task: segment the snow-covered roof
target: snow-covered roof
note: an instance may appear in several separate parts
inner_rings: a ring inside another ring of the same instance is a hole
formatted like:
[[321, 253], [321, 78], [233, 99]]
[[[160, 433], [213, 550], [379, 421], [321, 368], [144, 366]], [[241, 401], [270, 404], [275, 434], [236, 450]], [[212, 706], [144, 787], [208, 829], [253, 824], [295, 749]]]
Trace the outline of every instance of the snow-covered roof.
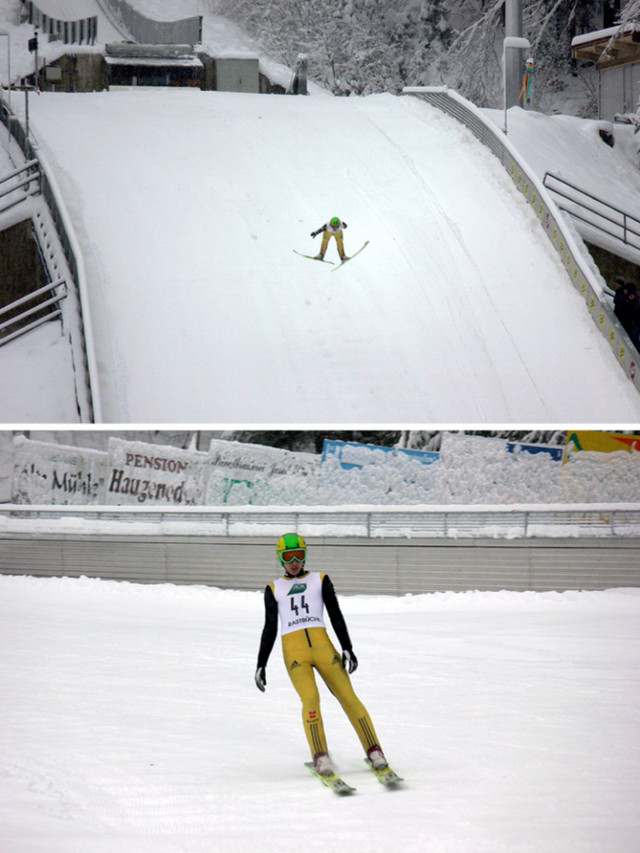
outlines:
[[176, 58], [170, 57], [147, 57], [133, 56], [129, 57], [123, 56], [106, 56], [105, 61], [107, 65], [130, 66], [138, 67], [142, 66], [155, 67], [201, 67], [203, 62], [197, 57], [180, 57]]
[[571, 44], [574, 58], [596, 63], [600, 68], [614, 67], [632, 62], [640, 61], [640, 24], [629, 23], [582, 34], [574, 37]]

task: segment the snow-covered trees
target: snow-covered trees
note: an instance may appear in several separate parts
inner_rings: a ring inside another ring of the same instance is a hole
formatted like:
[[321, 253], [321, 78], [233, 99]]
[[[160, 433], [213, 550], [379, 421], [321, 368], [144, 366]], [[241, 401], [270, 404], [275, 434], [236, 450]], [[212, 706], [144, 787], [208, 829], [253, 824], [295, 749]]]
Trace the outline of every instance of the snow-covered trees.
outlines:
[[[381, 91], [399, 92], [406, 85], [445, 84], [451, 86], [479, 105], [494, 106], [500, 104], [501, 78], [500, 62], [506, 0], [333, 0], [325, 4], [312, 0], [209, 0], [213, 9], [243, 26], [267, 49], [292, 68], [299, 53], [307, 54], [309, 65], [309, 76], [339, 94], [364, 94]], [[524, 34], [534, 47], [536, 94], [560, 87], [563, 79], [571, 70], [571, 37], [601, 25], [603, 0], [522, 0]], [[627, 15], [640, 5], [640, 0], [629, 0], [623, 12]]]
[[274, 52], [288, 65], [292, 67], [299, 52], [306, 54], [309, 61], [309, 75], [338, 94], [363, 94], [379, 91], [400, 91], [403, 86], [423, 82], [425, 69], [445, 51], [452, 36], [444, 0], [336, 0], [323, 4], [313, 0], [211, 0], [215, 10], [243, 26], [268, 49]]

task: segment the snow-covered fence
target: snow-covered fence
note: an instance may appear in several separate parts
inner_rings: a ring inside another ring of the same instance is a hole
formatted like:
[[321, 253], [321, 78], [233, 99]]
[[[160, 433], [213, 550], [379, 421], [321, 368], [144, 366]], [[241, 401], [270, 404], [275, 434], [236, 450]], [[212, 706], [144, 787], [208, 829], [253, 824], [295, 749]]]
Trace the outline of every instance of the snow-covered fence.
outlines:
[[4, 213], [22, 202], [28, 197], [40, 193], [41, 174], [38, 159], [33, 159], [0, 179], [0, 213]]
[[637, 390], [640, 391], [640, 356], [626, 331], [615, 316], [611, 308], [600, 298], [601, 288], [569, 229], [551, 195], [509, 140], [497, 127], [487, 120], [480, 110], [456, 92], [445, 87], [406, 87], [403, 94], [417, 97], [442, 110], [467, 126], [482, 143], [487, 146], [501, 162], [520, 191], [537, 214], [545, 232], [559, 255], [572, 284], [582, 295], [594, 323], [609, 344], [618, 362]]
[[413, 540], [421, 537], [450, 538], [489, 536], [496, 538], [576, 537], [613, 538], [640, 537], [640, 504], [583, 504], [518, 504], [494, 506], [478, 505], [327, 506], [273, 507], [252, 505], [228, 507], [135, 505], [127, 506], [96, 505], [0, 504], [0, 536], [7, 531], [44, 531], [104, 533], [112, 532], [151, 535], [167, 533], [174, 535], [203, 535], [227, 538], [260, 536], [279, 537], [285, 529], [316, 537], [357, 537], [369, 539], [399, 538]]
[[[12, 340], [52, 320], [61, 318], [62, 313], [59, 302], [66, 297], [66, 284], [64, 279], [59, 279], [38, 289], [0, 309], [0, 346], [7, 344]], [[9, 319], [4, 319], [4, 316], [20, 308], [24, 309]], [[23, 307], [34, 301], [37, 303], [29, 308]], [[43, 301], [36, 301], [46, 294], [47, 298]], [[40, 315], [36, 319], [30, 320], [35, 314]], [[11, 326], [18, 326], [14, 330], [8, 331]]]
[[610, 204], [563, 179], [546, 171], [543, 180], [544, 186], [557, 197], [564, 200], [557, 203], [560, 209], [568, 213], [577, 219], [600, 232], [640, 252], [640, 220], [632, 215]]
[[160, 21], [149, 19], [134, 9], [124, 0], [99, 0], [101, 6], [111, 12], [110, 17], [115, 17], [119, 23], [133, 36], [136, 41], [145, 44], [174, 44], [193, 45], [202, 43], [202, 16], [195, 16], [173, 21]]
[[640, 505], [586, 505], [567, 506], [461, 507], [261, 508], [211, 509], [184, 507], [175, 509], [141, 508], [0, 505], [0, 573], [42, 576], [86, 576], [135, 582], [204, 584], [237, 589], [261, 589], [278, 571], [274, 550], [277, 538], [284, 530], [298, 530], [309, 543], [309, 568], [330, 573], [341, 592], [396, 595], [453, 590], [533, 590], [596, 589], [640, 585]]

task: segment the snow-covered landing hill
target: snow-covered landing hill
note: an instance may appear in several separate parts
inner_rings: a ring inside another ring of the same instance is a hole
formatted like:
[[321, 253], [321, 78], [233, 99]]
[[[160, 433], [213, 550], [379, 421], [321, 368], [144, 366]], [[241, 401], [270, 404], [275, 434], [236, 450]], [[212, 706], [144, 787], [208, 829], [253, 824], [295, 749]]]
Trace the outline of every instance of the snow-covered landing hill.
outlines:
[[[380, 95], [357, 99], [272, 97], [160, 89], [76, 95], [47, 93], [34, 100], [31, 124], [61, 187], [86, 258], [105, 420], [124, 422], [347, 423], [360, 422], [633, 422], [640, 414], [640, 399], [617, 365], [568, 282], [535, 217], [494, 158], [456, 121], [411, 98]], [[318, 250], [308, 233], [335, 213], [348, 222], [347, 249], [351, 253], [369, 238], [368, 249], [340, 271], [296, 257], [291, 249]]]

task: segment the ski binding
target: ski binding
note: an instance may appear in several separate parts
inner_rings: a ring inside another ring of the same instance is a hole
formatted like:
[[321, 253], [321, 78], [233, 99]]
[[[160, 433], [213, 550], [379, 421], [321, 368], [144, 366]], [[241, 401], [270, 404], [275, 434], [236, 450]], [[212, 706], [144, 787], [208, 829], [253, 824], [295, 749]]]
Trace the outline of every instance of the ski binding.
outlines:
[[388, 766], [380, 770], [375, 770], [368, 758], [364, 760], [367, 765], [377, 777], [382, 784], [388, 786], [394, 786], [399, 783], [404, 781], [402, 777], [400, 777]]
[[322, 775], [317, 772], [312, 762], [305, 762], [305, 765], [313, 775], [319, 779], [329, 788], [335, 793], [341, 795], [347, 795], [357, 790], [343, 780], [334, 772], [329, 775]]
[[317, 257], [302, 253], [294, 249], [293, 248], [294, 253], [302, 257], [321, 262], [326, 263], [333, 265], [334, 262], [329, 260], [318, 258]]

